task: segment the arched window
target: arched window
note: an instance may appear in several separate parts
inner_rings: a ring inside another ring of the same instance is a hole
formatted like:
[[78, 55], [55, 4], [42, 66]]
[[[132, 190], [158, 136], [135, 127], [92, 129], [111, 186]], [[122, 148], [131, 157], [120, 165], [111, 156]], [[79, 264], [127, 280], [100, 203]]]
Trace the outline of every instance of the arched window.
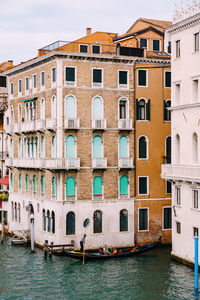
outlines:
[[19, 174], [19, 189], [21, 192], [22, 188], [22, 176], [23, 175]]
[[75, 234], [75, 214], [73, 212], [69, 212], [66, 217], [66, 235], [71, 235]]
[[22, 140], [23, 139], [19, 138], [18, 143], [19, 143], [18, 152], [18, 157], [21, 158], [22, 158]]
[[36, 148], [35, 139], [36, 138], [32, 137], [32, 154], [33, 158], [36, 158]]
[[28, 122], [29, 120], [29, 105], [27, 102], [25, 105], [25, 121]]
[[14, 148], [13, 143], [13, 138], [11, 138], [10, 141], [10, 147], [11, 157], [14, 157], [14, 151], [13, 146]]
[[171, 100], [164, 100], [164, 121], [170, 121], [171, 119], [171, 111], [167, 109], [171, 107]]
[[28, 138], [28, 157], [31, 158], [32, 156], [32, 145], [31, 140], [32, 139]]
[[102, 140], [101, 136], [95, 136], [93, 139], [93, 158], [101, 158], [103, 157], [103, 153]]
[[18, 203], [18, 218], [19, 224], [21, 221], [21, 214], [20, 203]]
[[75, 137], [71, 135], [70, 135], [66, 137], [66, 158], [75, 158]]
[[121, 176], [120, 179], [120, 198], [128, 198], [128, 180], [127, 176]]
[[41, 194], [43, 194], [44, 196], [45, 192], [45, 178], [43, 174], [41, 177]]
[[121, 136], [119, 139], [119, 158], [127, 158], [129, 157], [128, 148], [128, 140], [126, 136]]
[[120, 232], [123, 231], [128, 231], [128, 211], [125, 209], [124, 209], [120, 211]]
[[55, 233], [55, 214], [53, 210], [51, 214], [52, 224], [52, 233]]
[[66, 195], [67, 199], [71, 199], [71, 197], [74, 201], [75, 195], [75, 181], [74, 177], [68, 177], [66, 180]]
[[99, 97], [95, 97], [93, 100], [93, 119], [98, 119], [96, 120], [100, 119], [99, 120], [103, 119], [103, 106], [102, 99]]
[[147, 140], [145, 136], [141, 136], [139, 139], [139, 150], [138, 148], [139, 152], [139, 159], [147, 159]]
[[102, 231], [102, 212], [99, 210], [98, 210], [94, 212], [93, 219], [93, 232], [96, 233], [101, 233]]
[[41, 158], [45, 158], [45, 138], [43, 135], [41, 138]]
[[29, 190], [29, 178], [28, 174], [26, 174], [25, 179], [26, 183], [25, 181], [26, 187], [26, 192], [30, 191]]
[[56, 178], [54, 177], [52, 177], [52, 196], [56, 196]]
[[11, 183], [11, 187], [13, 190], [14, 184], [14, 178], [13, 173], [10, 174]]
[[37, 177], [35, 174], [33, 177], [33, 185], [34, 189], [33, 187], [33, 191], [36, 195], [37, 191]]
[[51, 232], [51, 219], [50, 212], [51, 211], [47, 210], [47, 231], [50, 232]]
[[22, 106], [20, 103], [18, 106], [18, 122], [21, 123], [22, 121]]
[[180, 164], [180, 137], [177, 133], [175, 140], [175, 156], [176, 164]]
[[15, 207], [14, 205], [15, 209], [15, 221], [17, 221], [17, 203], [15, 201]]
[[94, 198], [102, 198], [102, 177], [98, 176], [96, 176], [95, 178], [94, 176], [93, 183], [93, 194]]
[[171, 163], [171, 138], [169, 135], [166, 139], [166, 143], [165, 147], [166, 147], [165, 151], [166, 155], [166, 163], [169, 164]]
[[76, 107], [75, 98], [72, 96], [67, 96], [65, 102], [65, 110], [66, 108], [65, 114], [67, 119], [75, 119], [76, 117]]
[[144, 100], [146, 99], [141, 99], [136, 101], [136, 116], [137, 120], [150, 120], [150, 100], [146, 101]]
[[27, 138], [25, 138], [24, 141], [24, 157], [27, 158], [28, 156], [28, 145]]
[[138, 103], [138, 110], [139, 116], [139, 120], [145, 120], [145, 100], [140, 100]]
[[52, 158], [56, 158], [56, 137], [54, 136], [52, 136]]
[[198, 137], [196, 133], [193, 134], [192, 143], [192, 157], [193, 163], [197, 163], [198, 161]]
[[56, 98], [54, 95], [52, 98], [51, 113], [51, 115], [53, 119], [56, 119]]
[[14, 220], [14, 205], [12, 201], [11, 203], [11, 212], [12, 220]]
[[13, 106], [11, 106], [10, 111], [10, 124], [13, 124], [14, 122], [14, 115]]
[[123, 98], [121, 100], [120, 98], [119, 105], [119, 119], [128, 119], [128, 104], [127, 99]]
[[45, 210], [44, 208], [42, 212], [43, 220], [43, 230], [46, 231], [46, 217]]
[[41, 116], [40, 114], [41, 120], [45, 120], [45, 99], [42, 99], [41, 102]]
[[35, 141], [37, 142], [35, 142], [36, 146], [36, 158], [40, 157], [39, 156], [39, 143], [38, 138], [37, 136]]

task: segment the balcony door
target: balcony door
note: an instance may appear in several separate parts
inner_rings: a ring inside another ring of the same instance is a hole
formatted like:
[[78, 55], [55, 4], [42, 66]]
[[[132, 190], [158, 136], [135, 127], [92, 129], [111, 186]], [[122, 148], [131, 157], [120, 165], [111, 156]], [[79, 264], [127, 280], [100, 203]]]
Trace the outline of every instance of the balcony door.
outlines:
[[66, 99], [66, 118], [69, 119], [75, 119], [76, 115], [75, 102], [75, 98], [72, 96], [68, 96]]

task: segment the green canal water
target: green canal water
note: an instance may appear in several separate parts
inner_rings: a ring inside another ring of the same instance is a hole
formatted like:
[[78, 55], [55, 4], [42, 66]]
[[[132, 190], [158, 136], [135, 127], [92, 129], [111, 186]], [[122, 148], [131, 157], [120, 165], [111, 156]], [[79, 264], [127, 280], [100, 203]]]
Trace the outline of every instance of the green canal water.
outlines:
[[193, 270], [175, 262], [170, 259], [170, 248], [158, 248], [136, 257], [128, 258], [116, 259], [104, 261], [89, 262], [84, 265], [79, 261], [65, 257], [60, 257], [44, 258], [42, 250], [36, 249], [35, 255], [30, 253], [30, 248], [15, 246], [11, 246], [9, 238], [2, 246], [0, 243], [0, 300], [5, 299], [24, 299], [28, 300], [39, 299], [57, 299], [82, 300], [110, 299], [167, 300], [197, 299], [192, 296], [193, 290]]

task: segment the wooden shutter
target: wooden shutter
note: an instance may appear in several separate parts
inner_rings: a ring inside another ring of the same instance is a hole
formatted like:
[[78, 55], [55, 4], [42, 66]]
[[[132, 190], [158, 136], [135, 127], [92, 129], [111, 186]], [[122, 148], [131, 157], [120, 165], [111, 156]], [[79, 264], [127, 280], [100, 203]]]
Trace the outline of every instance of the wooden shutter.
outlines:
[[149, 99], [146, 104], [146, 120], [150, 120], [150, 99]]
[[139, 102], [137, 98], [136, 101], [136, 120], [139, 120]]

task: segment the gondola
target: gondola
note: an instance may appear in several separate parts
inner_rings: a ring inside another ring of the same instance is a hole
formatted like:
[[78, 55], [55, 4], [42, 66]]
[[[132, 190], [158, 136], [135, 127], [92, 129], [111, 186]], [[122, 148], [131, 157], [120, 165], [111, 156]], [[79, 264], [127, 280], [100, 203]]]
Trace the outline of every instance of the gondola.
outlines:
[[84, 255], [85, 260], [89, 260], [102, 259], [104, 260], [109, 259], [123, 257], [128, 257], [137, 255], [141, 253], [143, 253], [155, 248], [161, 244], [161, 237], [160, 237], [157, 242], [147, 245], [135, 247], [133, 248], [123, 249], [119, 249], [117, 253], [115, 254], [111, 254], [103, 255], [97, 252], [85, 252], [85, 253], [73, 251], [63, 250], [64, 254], [65, 255], [70, 257], [73, 258], [82, 260]]

